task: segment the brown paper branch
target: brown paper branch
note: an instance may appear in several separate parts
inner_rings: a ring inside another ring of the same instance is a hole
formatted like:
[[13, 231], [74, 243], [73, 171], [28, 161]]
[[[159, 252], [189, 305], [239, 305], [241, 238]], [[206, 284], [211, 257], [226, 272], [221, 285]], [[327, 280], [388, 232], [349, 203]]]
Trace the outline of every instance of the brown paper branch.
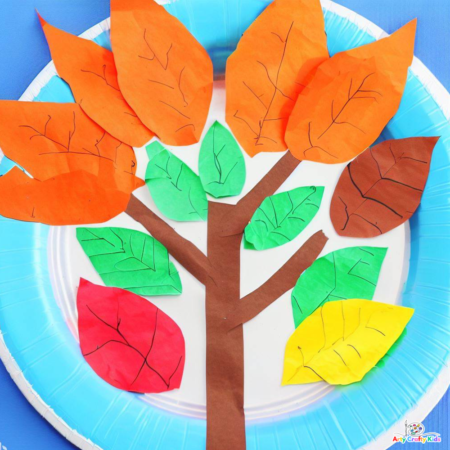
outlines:
[[230, 311], [226, 318], [226, 327], [230, 330], [252, 319], [286, 292], [294, 287], [299, 277], [316, 259], [323, 249], [328, 239], [322, 231], [318, 231], [306, 241], [288, 261], [270, 278], [256, 290], [241, 299], [235, 308]]
[[288, 151], [258, 183], [252, 190], [239, 201], [233, 209], [224, 219], [224, 225], [222, 229], [222, 236], [229, 236], [243, 233], [244, 229], [257, 209], [265, 198], [274, 194], [278, 189], [289, 177], [301, 161], [297, 159]]
[[161, 219], [132, 194], [129, 203], [125, 212], [131, 217], [145, 227], [153, 237], [162, 243], [168, 250], [171, 255], [187, 270], [196, 278], [201, 282], [205, 284], [213, 278], [211, 265], [206, 255], [202, 252], [190, 241], [181, 236], [163, 220]]

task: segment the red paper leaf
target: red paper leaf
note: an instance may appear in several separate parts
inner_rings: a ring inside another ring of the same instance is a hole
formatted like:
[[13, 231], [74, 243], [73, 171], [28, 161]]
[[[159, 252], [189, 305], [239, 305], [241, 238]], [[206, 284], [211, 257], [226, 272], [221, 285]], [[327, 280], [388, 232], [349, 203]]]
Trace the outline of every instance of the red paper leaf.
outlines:
[[117, 288], [98, 286], [81, 278], [77, 299], [79, 332], [81, 350], [86, 361], [101, 378], [117, 388], [129, 391], [143, 393], [157, 393], [179, 388], [183, 374], [185, 359], [185, 344], [183, 335], [179, 327], [172, 319], [150, 302], [130, 292]]

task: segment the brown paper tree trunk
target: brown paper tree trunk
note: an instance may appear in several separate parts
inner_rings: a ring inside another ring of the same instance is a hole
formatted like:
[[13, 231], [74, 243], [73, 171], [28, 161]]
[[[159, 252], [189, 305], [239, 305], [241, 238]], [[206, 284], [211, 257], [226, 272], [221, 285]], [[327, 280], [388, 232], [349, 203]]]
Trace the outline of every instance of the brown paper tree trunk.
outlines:
[[223, 237], [219, 236], [224, 216], [232, 207], [229, 205], [209, 202], [208, 218], [208, 257], [214, 270], [220, 276], [206, 285], [206, 328], [207, 340], [206, 363], [207, 393], [207, 450], [218, 450], [245, 449], [244, 386], [244, 355], [243, 326], [239, 325], [229, 332], [224, 325], [225, 317], [234, 304], [240, 300], [240, 250], [242, 234]]
[[206, 287], [206, 330], [207, 450], [246, 450], [244, 403], [244, 355], [243, 324], [254, 317], [294, 286], [301, 273], [312, 264], [321, 252], [327, 241], [326, 236], [320, 231], [311, 236], [277, 272], [257, 289], [245, 297], [240, 297], [240, 255], [241, 243], [245, 227], [262, 201], [276, 191], [300, 163], [288, 152], [280, 160], [250, 192], [235, 205], [209, 202], [208, 215], [207, 256], [191, 242], [181, 236], [163, 220], [132, 195], [126, 213], [145, 227], [153, 237], [162, 243], [173, 257]]

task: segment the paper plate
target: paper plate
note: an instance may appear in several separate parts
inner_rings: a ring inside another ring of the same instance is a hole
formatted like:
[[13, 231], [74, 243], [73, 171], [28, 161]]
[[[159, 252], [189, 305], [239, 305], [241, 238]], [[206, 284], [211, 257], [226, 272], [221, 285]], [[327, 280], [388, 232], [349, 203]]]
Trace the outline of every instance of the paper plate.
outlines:
[[[400, 345], [382, 368], [376, 368], [358, 384], [345, 387], [334, 387], [319, 383], [313, 385], [280, 387], [285, 342], [294, 329], [288, 294], [281, 298], [254, 320], [245, 325], [245, 339], [247, 442], [249, 450], [300, 449], [383, 449], [391, 445], [393, 434], [404, 430], [399, 421], [419, 422], [428, 414], [448, 387], [450, 376], [448, 365], [450, 324], [450, 152], [450, 96], [425, 67], [415, 58], [399, 111], [384, 131], [381, 139], [417, 136], [442, 136], [434, 152], [429, 179], [420, 208], [410, 223], [375, 239], [351, 239], [338, 237], [332, 228], [327, 207], [343, 165], [329, 166], [303, 162], [283, 187], [283, 191], [301, 185], [325, 185], [325, 194], [320, 212], [304, 232], [290, 244], [264, 252], [243, 251], [242, 295], [251, 291], [274, 272], [320, 226], [330, 238], [325, 252], [348, 246], [369, 245], [389, 247], [374, 300], [414, 307], [416, 312]], [[194, 450], [205, 448], [205, 356], [204, 289], [176, 263], [183, 281], [184, 294], [176, 298], [153, 297], [149, 299], [172, 317], [182, 328], [187, 344], [186, 369], [181, 389], [158, 395], [137, 395], [115, 389], [96, 376], [81, 355], [77, 340], [75, 297], [80, 275], [100, 285], [100, 280], [76, 241], [74, 227], [51, 227], [0, 218], [0, 355], [15, 381], [36, 409], [79, 448], [121, 449]], [[165, 6], [187, 26], [212, 56], [217, 78], [208, 126], [216, 119], [224, 122], [224, 84], [220, 79], [228, 56], [244, 31], [269, 2], [260, 0], [178, 0]], [[370, 42], [384, 35], [379, 28], [353, 13], [330, 2], [323, 2], [330, 54]], [[22, 100], [73, 102], [70, 90], [56, 75], [51, 62], [38, 76], [23, 95]], [[280, 155], [266, 154], [251, 160], [246, 157], [248, 173], [246, 191], [275, 163]], [[171, 223], [179, 232], [205, 250], [206, 223]], [[109, 48], [109, 20], [87, 31], [83, 36]], [[193, 168], [197, 168], [198, 146], [171, 149]], [[140, 229], [138, 225], [124, 214], [111, 221], [112, 225]], [[136, 149], [140, 176], [145, 170], [146, 152]], [[145, 186], [135, 194], [155, 210]], [[0, 163], [0, 175], [10, 169], [13, 164], [4, 157]]]

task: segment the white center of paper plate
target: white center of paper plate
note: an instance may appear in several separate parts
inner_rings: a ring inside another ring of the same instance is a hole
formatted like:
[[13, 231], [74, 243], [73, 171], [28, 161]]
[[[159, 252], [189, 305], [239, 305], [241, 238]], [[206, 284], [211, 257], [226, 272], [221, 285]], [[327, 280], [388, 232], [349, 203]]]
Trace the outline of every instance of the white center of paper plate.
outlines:
[[[243, 296], [254, 290], [267, 279], [315, 232], [322, 228], [329, 239], [323, 254], [342, 248], [354, 246], [377, 246], [389, 248], [381, 272], [374, 300], [387, 303], [398, 303], [407, 275], [409, 256], [409, 225], [405, 224], [384, 235], [369, 239], [356, 239], [339, 237], [334, 230], [329, 217], [329, 206], [334, 189], [345, 164], [326, 165], [303, 161], [279, 191], [285, 191], [301, 186], [324, 186], [325, 190], [321, 207], [317, 215], [302, 233], [293, 241], [278, 248], [262, 251], [242, 250], [241, 269], [241, 292]], [[244, 326], [245, 344], [245, 407], [247, 420], [271, 417], [301, 409], [317, 401], [332, 391], [333, 387], [323, 382], [306, 385], [281, 387], [285, 344], [294, 330], [294, 325], [289, 292]], [[160, 394], [141, 395], [142, 400], [170, 411], [200, 418], [205, 418], [206, 384], [205, 369], [205, 293], [202, 285], [175, 261], [183, 284], [183, 294], [176, 297], [152, 297], [148, 299], [175, 320], [182, 330], [186, 340], [186, 362], [184, 376], [180, 389]], [[49, 236], [49, 267], [55, 296], [72, 333], [78, 340], [77, 329], [76, 294], [80, 276], [94, 283], [104, 285], [76, 239], [75, 227], [52, 227]], [[282, 155], [278, 153], [258, 155], [252, 159], [244, 153], [247, 167], [247, 179], [243, 194], [247, 193], [276, 162]], [[206, 253], [207, 222], [182, 223], [166, 220], [176, 231], [194, 243]], [[204, 132], [217, 120], [225, 125], [225, 83], [219, 80], [215, 85], [210, 114]], [[166, 147], [198, 173], [198, 157], [200, 144], [187, 147]], [[112, 220], [98, 226], [113, 226], [146, 230], [124, 213]], [[147, 162], [146, 149], [136, 149], [138, 164], [138, 176], [144, 178]], [[134, 194], [159, 214], [145, 185]], [[229, 203], [235, 203], [240, 196], [224, 200]]]

